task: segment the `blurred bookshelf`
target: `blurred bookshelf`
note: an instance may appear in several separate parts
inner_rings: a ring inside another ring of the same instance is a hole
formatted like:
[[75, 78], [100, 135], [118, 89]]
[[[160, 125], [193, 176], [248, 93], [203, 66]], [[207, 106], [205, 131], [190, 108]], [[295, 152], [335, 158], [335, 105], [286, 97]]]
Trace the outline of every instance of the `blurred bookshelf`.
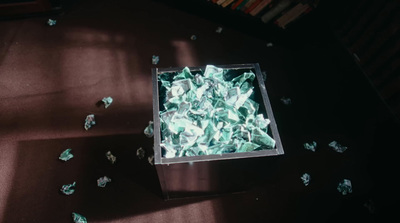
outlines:
[[213, 4], [225, 10], [235, 11], [235, 13], [240, 14], [244, 16], [253, 17], [258, 20], [266, 24], [272, 23], [273, 24], [280, 28], [285, 29], [302, 17], [306, 15], [312, 11], [318, 6], [319, 0], [204, 0], [210, 4]]
[[[310, 29], [301, 21], [313, 14], [320, 0], [189, 0], [155, 0], [195, 15], [209, 19], [226, 27], [230, 27], [254, 36], [262, 38], [268, 41], [277, 42], [290, 38], [291, 33], [300, 29]], [[313, 22], [315, 19], [306, 19], [308, 24]]]

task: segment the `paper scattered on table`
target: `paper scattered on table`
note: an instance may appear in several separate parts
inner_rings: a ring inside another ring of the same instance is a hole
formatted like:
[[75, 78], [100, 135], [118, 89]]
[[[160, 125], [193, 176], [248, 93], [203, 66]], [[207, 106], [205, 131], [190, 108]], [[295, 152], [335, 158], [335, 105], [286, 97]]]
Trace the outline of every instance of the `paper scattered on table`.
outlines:
[[102, 100], [103, 104], [104, 102], [105, 108], [108, 108], [111, 104], [113, 102], [113, 98], [111, 97], [104, 97]]
[[136, 154], [139, 159], [143, 159], [145, 155], [145, 151], [141, 146], [138, 150], [137, 148]]
[[154, 155], [152, 155], [148, 157], [148, 160], [149, 164], [154, 165]]
[[92, 126], [96, 124], [95, 119], [95, 118], [94, 114], [89, 114], [91, 115], [87, 115], [87, 117], [86, 117], [84, 126], [85, 130], [89, 130]]
[[308, 186], [311, 179], [310, 175], [308, 173], [304, 173], [301, 178], [305, 186]]
[[310, 150], [314, 152], [315, 152], [315, 151], [317, 147], [317, 143], [314, 141], [310, 142], [312, 143], [304, 143], [303, 145], [305, 149]]
[[150, 138], [153, 137], [154, 133], [154, 126], [153, 121], [149, 121], [149, 125], [144, 129], [144, 134], [148, 137]]
[[329, 146], [335, 150], [337, 152], [342, 153], [347, 150], [347, 147], [345, 146], [340, 145], [337, 141], [331, 141], [333, 142], [329, 143]]
[[197, 38], [197, 36], [195, 35], [193, 35], [189, 38], [192, 40], [196, 40]]
[[69, 195], [73, 194], [75, 190], [76, 182], [72, 182], [74, 183], [72, 184], [63, 185], [61, 189], [60, 190], [63, 194], [68, 195]]
[[292, 103], [291, 99], [289, 98], [283, 97], [280, 99], [283, 104], [286, 105], [291, 105]]
[[159, 62], [159, 56], [153, 55], [152, 58], [152, 64], [157, 65]]
[[273, 47], [273, 43], [270, 42], [265, 45], [268, 47]]
[[341, 182], [340, 182], [337, 188], [337, 190], [341, 193], [343, 194], [341, 195], [346, 195], [350, 193], [352, 193], [352, 185], [350, 180], [346, 179], [345, 179]]
[[73, 212], [72, 213], [72, 217], [74, 222], [77, 223], [87, 223], [87, 219], [83, 216], [77, 213]]
[[57, 21], [52, 19], [48, 19], [47, 24], [50, 26], [55, 26], [57, 22]]
[[216, 32], [217, 33], [221, 33], [223, 29], [222, 27], [217, 27]]
[[59, 159], [63, 161], [67, 161], [72, 158], [74, 157], [73, 154], [70, 153], [71, 150], [73, 150], [69, 148], [67, 149], [60, 154]]
[[102, 177], [97, 180], [97, 183], [98, 187], [105, 187], [107, 183], [111, 182], [111, 179], [106, 176]]
[[265, 149], [273, 149], [275, 145], [275, 140], [267, 134], [270, 121], [257, 111], [260, 105], [254, 101], [253, 87], [252, 83], [257, 76], [250, 70], [244, 70], [239, 72], [208, 65], [204, 71], [199, 71], [193, 74], [186, 66], [181, 72], [165, 73], [158, 76], [160, 84], [160, 100], [163, 104], [160, 113], [161, 146], [163, 150], [163, 157], [169, 158], [178, 157], [255, 151]]
[[110, 152], [112, 151], [107, 151], [109, 152], [105, 152], [107, 153], [105, 154], [108, 160], [113, 164], [116, 162], [116, 157]]

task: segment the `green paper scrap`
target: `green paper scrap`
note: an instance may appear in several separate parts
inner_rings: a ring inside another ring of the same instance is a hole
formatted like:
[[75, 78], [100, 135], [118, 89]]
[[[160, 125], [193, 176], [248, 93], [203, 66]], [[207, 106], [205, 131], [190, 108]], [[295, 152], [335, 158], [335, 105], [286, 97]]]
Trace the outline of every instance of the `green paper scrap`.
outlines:
[[109, 152], [105, 152], [107, 153], [105, 154], [108, 160], [113, 164], [116, 162], [116, 157], [110, 152], [112, 151], [107, 151]]
[[106, 176], [102, 177], [97, 180], [97, 183], [98, 187], [105, 187], [107, 183], [111, 182], [111, 179]]
[[154, 164], [154, 155], [152, 155], [148, 157], [148, 160], [149, 164], [153, 166]]
[[157, 65], [159, 61], [159, 56], [153, 55], [152, 58], [152, 63], [153, 65]]
[[60, 190], [63, 194], [68, 195], [69, 195], [73, 194], [75, 190], [76, 182], [72, 182], [74, 183], [72, 184], [63, 185], [61, 189]]
[[144, 134], [148, 137], [150, 138], [153, 137], [154, 133], [154, 126], [153, 121], [149, 121], [149, 125], [144, 129]]
[[197, 72], [192, 74], [189, 68], [185, 67], [181, 72], [159, 74], [158, 78], [160, 85], [160, 102], [164, 105], [160, 109], [160, 127], [162, 141], [160, 145], [163, 149], [163, 156], [167, 158], [241, 152], [248, 152], [265, 149], [273, 149], [275, 145], [275, 140], [267, 134], [270, 121], [258, 112], [259, 105], [254, 99], [253, 82], [256, 76], [250, 69], [234, 77], [228, 77], [229, 70], [208, 65], [204, 71]]
[[310, 175], [308, 173], [304, 173], [301, 178], [303, 182], [304, 185], [307, 186], [308, 186], [311, 179]]
[[73, 212], [72, 213], [72, 217], [74, 222], [77, 223], [87, 223], [87, 219], [83, 216], [77, 213]]
[[337, 190], [343, 195], [346, 195], [350, 193], [352, 193], [352, 186], [351, 181], [347, 179], [343, 179], [343, 181], [339, 183], [338, 188], [337, 186]]
[[137, 148], [136, 155], [139, 159], [143, 159], [145, 155], [145, 151], [141, 146], [138, 150]]
[[312, 143], [304, 143], [303, 145], [305, 149], [310, 150], [314, 152], [315, 152], [317, 145], [318, 144], [314, 141], [310, 142]]
[[291, 105], [292, 104], [292, 100], [291, 99], [286, 97], [283, 97], [280, 99], [283, 104], [286, 105]]
[[52, 19], [48, 19], [47, 24], [50, 26], [55, 26], [57, 22], [57, 21]]
[[335, 150], [337, 152], [342, 153], [347, 150], [347, 147], [345, 146], [343, 146], [336, 141], [331, 141], [333, 142], [329, 143], [329, 146]]
[[96, 124], [95, 119], [95, 118], [94, 114], [89, 114], [91, 115], [87, 115], [87, 117], [86, 117], [84, 126], [85, 130], [89, 130], [92, 126]]
[[59, 159], [63, 161], [67, 161], [72, 158], [74, 157], [73, 154], [70, 153], [71, 150], [73, 150], [69, 148], [67, 149], [60, 154]]
[[105, 108], [108, 108], [111, 104], [113, 102], [113, 98], [111, 97], [104, 97], [102, 100], [103, 104], [104, 102]]

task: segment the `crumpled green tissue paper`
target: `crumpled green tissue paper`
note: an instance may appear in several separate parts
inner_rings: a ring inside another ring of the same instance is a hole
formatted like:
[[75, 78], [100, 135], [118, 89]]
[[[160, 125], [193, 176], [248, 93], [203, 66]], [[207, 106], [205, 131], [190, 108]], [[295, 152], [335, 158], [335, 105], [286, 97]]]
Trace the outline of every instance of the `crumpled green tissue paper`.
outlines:
[[160, 87], [160, 100], [162, 104], [160, 111], [161, 146], [164, 152], [163, 156], [167, 158], [216, 154], [244, 152], [266, 149], [273, 149], [276, 141], [268, 135], [270, 120], [258, 111], [260, 106], [254, 99], [254, 89], [253, 82], [256, 76], [250, 69], [234, 77], [229, 77], [229, 69], [220, 68], [209, 64], [204, 71], [193, 73], [186, 66], [181, 72], [163, 73], [158, 76]]
[[69, 148], [65, 150], [60, 154], [59, 159], [63, 161], [67, 161], [72, 158], [74, 157], [72, 153], [71, 155], [70, 151], [73, 149]]
[[343, 181], [339, 183], [337, 189], [342, 195], [346, 195], [350, 193], [352, 193], [352, 186], [351, 181], [347, 179], [343, 179]]
[[112, 151], [107, 151], [109, 152], [105, 152], [107, 153], [105, 154], [107, 158], [111, 163], [112, 164], [114, 164], [116, 161], [116, 157], [110, 152]]
[[307, 186], [309, 185], [311, 178], [309, 174], [308, 173], [304, 173], [301, 178], [303, 182], [304, 185]]
[[76, 182], [73, 182], [73, 184], [69, 184], [63, 185], [61, 189], [60, 190], [63, 194], [68, 195], [70, 195], [74, 193], [75, 191]]
[[333, 142], [329, 143], [329, 146], [335, 150], [337, 152], [342, 153], [347, 150], [347, 147], [345, 146], [343, 146], [336, 141], [331, 141]]
[[104, 102], [105, 108], [107, 108], [112, 104], [113, 100], [113, 98], [111, 97], [104, 97], [102, 100], [103, 104]]
[[111, 182], [111, 179], [106, 176], [102, 177], [97, 180], [97, 183], [98, 187], [105, 187], [107, 183]]
[[152, 63], [153, 65], [157, 65], [159, 61], [159, 56], [153, 55], [152, 58]]
[[136, 156], [140, 159], [143, 159], [145, 155], [145, 150], [141, 147], [139, 148], [138, 148], [136, 152]]
[[89, 130], [92, 126], [96, 124], [95, 119], [95, 118], [94, 114], [89, 114], [91, 115], [87, 115], [87, 117], [86, 117], [84, 126], [85, 130]]
[[303, 145], [305, 149], [315, 152], [317, 147], [317, 143], [314, 141], [310, 142], [312, 143], [304, 143]]
[[153, 137], [154, 133], [154, 126], [153, 121], [149, 121], [149, 125], [144, 129], [144, 134], [148, 137], [150, 138]]
[[72, 217], [74, 222], [77, 223], [87, 223], [87, 219], [83, 216], [77, 213], [73, 212], [72, 213]]
[[48, 19], [47, 24], [50, 26], [55, 26], [57, 22], [57, 21], [52, 19]]

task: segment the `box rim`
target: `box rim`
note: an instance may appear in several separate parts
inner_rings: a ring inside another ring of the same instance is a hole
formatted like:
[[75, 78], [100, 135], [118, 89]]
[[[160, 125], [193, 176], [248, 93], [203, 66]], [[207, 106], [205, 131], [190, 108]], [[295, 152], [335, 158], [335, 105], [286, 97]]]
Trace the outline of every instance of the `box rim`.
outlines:
[[[222, 160], [237, 159], [257, 157], [264, 157], [282, 155], [284, 154], [284, 152], [279, 134], [278, 129], [273, 113], [267, 91], [265, 86], [260, 67], [258, 63], [246, 63], [244, 64], [212, 65], [216, 67], [226, 69], [254, 69], [257, 79], [264, 106], [269, 120], [270, 120], [270, 125], [272, 137], [275, 141], [275, 148], [273, 149], [254, 151], [249, 152], [233, 153], [217, 154], [196, 156], [168, 158], [162, 157], [162, 152], [160, 144], [161, 142], [160, 124], [159, 109], [159, 98], [158, 75], [162, 73], [182, 71], [185, 67], [156, 68], [158, 67], [152, 68], [153, 104], [154, 141], [154, 161], [155, 165], [167, 165], [177, 163], [185, 163], [198, 162]], [[205, 66], [197, 66], [195, 67], [188, 67], [190, 71], [205, 70]]]

